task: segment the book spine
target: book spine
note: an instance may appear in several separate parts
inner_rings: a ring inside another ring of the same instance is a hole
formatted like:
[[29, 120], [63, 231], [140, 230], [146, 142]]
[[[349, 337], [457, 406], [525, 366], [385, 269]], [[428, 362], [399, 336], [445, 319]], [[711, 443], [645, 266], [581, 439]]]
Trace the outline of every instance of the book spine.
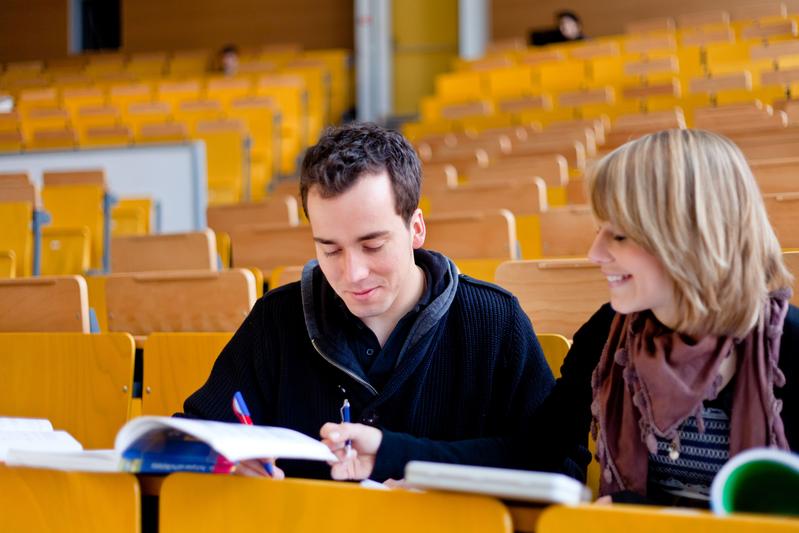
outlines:
[[169, 457], [162, 454], [145, 454], [139, 458], [133, 459], [123, 459], [122, 464], [122, 470], [134, 473], [165, 473], [178, 472], [217, 473], [228, 473], [232, 471], [233, 467], [233, 463], [216, 461], [212, 462], [200, 460], [194, 461], [185, 457]]

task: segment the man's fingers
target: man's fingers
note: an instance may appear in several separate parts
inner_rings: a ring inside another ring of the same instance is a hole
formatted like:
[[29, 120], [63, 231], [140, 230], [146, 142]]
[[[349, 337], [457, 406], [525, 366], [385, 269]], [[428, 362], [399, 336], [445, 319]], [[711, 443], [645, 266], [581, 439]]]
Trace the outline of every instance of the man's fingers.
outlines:
[[284, 471], [280, 468], [273, 464], [273, 473], [272, 478], [278, 480], [280, 480], [285, 479], [285, 475]]
[[325, 423], [320, 430], [320, 435], [323, 440], [328, 440], [334, 443], [342, 443], [348, 439], [352, 439], [357, 437], [358, 433], [359, 424], [345, 423]]
[[242, 461], [237, 464], [234, 471], [235, 474], [247, 477], [266, 477], [268, 475], [262, 464], [257, 461]]
[[281, 479], [285, 478], [284, 472], [274, 464], [275, 459], [248, 460], [237, 463], [234, 474], [248, 477], [271, 477], [275, 479]]

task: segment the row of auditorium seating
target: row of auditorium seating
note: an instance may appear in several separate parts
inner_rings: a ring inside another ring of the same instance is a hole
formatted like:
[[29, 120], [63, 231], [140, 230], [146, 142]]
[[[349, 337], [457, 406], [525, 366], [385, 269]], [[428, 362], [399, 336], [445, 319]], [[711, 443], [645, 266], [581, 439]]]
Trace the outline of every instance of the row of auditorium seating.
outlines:
[[294, 174], [301, 151], [316, 139], [324, 126], [338, 121], [352, 105], [349, 56], [344, 50], [282, 52], [286, 59], [277, 68], [227, 77], [199, 72], [178, 79], [149, 77], [126, 80], [96, 80], [84, 75], [49, 80], [46, 85], [20, 86], [27, 70], [21, 66], [6, 70], [6, 78], [0, 78], [0, 93], [11, 93], [16, 104], [13, 112], [0, 114], [0, 152], [16, 152], [32, 150], [66, 150], [139, 144], [203, 140], [206, 146], [209, 199], [211, 203], [234, 203], [244, 199], [258, 200], [264, 197], [271, 181], [278, 176]]
[[[571, 533], [575, 531], [606, 533], [629, 530], [678, 531], [686, 533], [735, 533], [747, 531], [766, 533], [785, 533], [796, 530], [795, 519], [741, 514], [723, 517], [708, 513], [666, 512], [661, 508], [626, 505], [601, 506], [595, 505], [533, 507], [483, 496], [430, 491], [372, 490], [348, 483], [288, 479], [278, 483], [232, 476], [181, 473], [170, 475], [157, 484], [130, 474], [104, 474], [0, 467], [0, 490], [7, 495], [3, 523], [10, 531], [56, 531], [139, 533], [150, 527], [163, 533], [233, 530], [245, 533], [272, 533], [287, 531], [307, 533], [323, 530], [335, 533], [366, 530], [376, 533], [401, 533], [412, 529], [421, 533], [508, 533], [513, 530], [522, 533]], [[142, 497], [157, 497], [157, 518], [148, 513], [153, 509], [142, 505]], [[252, 502], [262, 502], [259, 513], [253, 512]], [[331, 520], [330, 516], [341, 516], [347, 519]]]
[[[90, 265], [97, 270], [107, 263], [109, 273], [192, 268], [216, 270], [218, 253], [221, 267], [258, 268], [268, 277], [275, 267], [301, 264], [315, 255], [309, 227], [300, 220], [295, 181], [282, 193], [262, 202], [208, 207], [207, 220], [213, 232], [144, 236], [116, 237], [109, 248], [104, 237], [108, 231], [103, 213], [105, 188], [101, 172], [94, 171], [89, 181], [75, 185], [75, 173], [45, 173], [45, 207], [53, 213], [53, 223], [43, 229], [44, 274], [84, 274]], [[490, 280], [492, 270], [470, 270], [467, 262], [490, 259], [498, 261], [515, 258], [583, 257], [593, 235], [593, 222], [588, 205], [563, 201], [568, 192], [563, 183], [571, 180], [561, 154], [502, 159], [495, 167], [470, 168], [466, 183], [435, 182], [425, 165], [424, 205], [430, 230], [427, 246], [441, 250], [463, 264], [464, 271]], [[765, 205], [784, 249], [799, 247], [792, 228], [795, 223], [797, 196], [794, 176], [799, 162], [789, 158], [767, 158], [754, 161], [754, 172], [764, 192]], [[9, 228], [0, 249], [13, 251], [18, 261], [17, 275], [29, 275], [35, 232], [30, 229], [31, 211], [38, 205], [36, 200], [23, 206], [14, 195], [18, 187], [0, 187], [0, 201], [5, 194], [17, 203], [0, 204]], [[120, 231], [127, 215], [131, 227], [150, 219], [147, 199], [136, 199], [117, 207]], [[754, 137], [744, 150], [775, 149], [772, 136]], [[443, 176], [452, 182], [458, 174], [453, 165], [443, 164]], [[27, 182], [21, 190], [35, 190]], [[470, 239], [479, 233], [481, 240]]]
[[[193, 271], [115, 275], [89, 279], [102, 284], [103, 301], [94, 303], [106, 316], [102, 330], [109, 332], [87, 336], [89, 300], [86, 281], [79, 277], [45, 277], [0, 281], [0, 330], [17, 333], [0, 333], [0, 361], [5, 391], [15, 391], [1, 396], [0, 409], [6, 415], [45, 416], [92, 447], [108, 447], [120, 425], [130, 417], [142, 414], [168, 415], [180, 409], [182, 400], [203, 382], [221, 349], [255, 302], [255, 280], [249, 271], [236, 269], [217, 273]], [[512, 261], [499, 264], [494, 280], [517, 296], [523, 308], [536, 325], [545, 354], [553, 372], [558, 373], [573, 333], [607, 298], [607, 284], [597, 265], [578, 259], [547, 261]], [[787, 252], [783, 255], [791, 271], [799, 271], [799, 252]], [[138, 385], [133, 380], [136, 347], [143, 348]], [[30, 353], [36, 353], [37, 366], [49, 368], [46, 376], [29, 371]], [[63, 375], [80, 375], [79, 387], [65, 381]], [[76, 333], [31, 334], [24, 331], [71, 331]], [[591, 486], [596, 488], [597, 474], [595, 464], [590, 473]], [[46, 398], [36, 392], [44, 386], [49, 392]], [[29, 380], [38, 380], [34, 387]]]
[[[0, 72], [0, 88], [15, 95], [24, 88], [40, 88], [46, 86], [63, 87], [112, 86], [139, 81], [151, 83], [159, 79], [179, 80], [222, 74], [209, 68], [212, 62], [213, 54], [207, 50], [194, 50], [173, 53], [161, 52], [141, 54], [109, 53], [76, 55], [68, 58], [54, 61], [30, 61], [5, 64]], [[351, 76], [349, 72], [349, 51], [341, 49], [330, 49], [303, 51], [296, 45], [285, 45], [278, 49], [274, 46], [242, 51], [237, 74], [242, 77], [255, 76], [289, 70], [304, 74], [308, 67], [318, 68], [321, 64], [326, 72], [332, 94], [331, 105], [334, 113], [342, 114], [351, 103]]]
[[[78, 276], [40, 277], [0, 280], [0, 331], [40, 331], [89, 332], [90, 301], [103, 319], [101, 331], [126, 332], [135, 336], [139, 344], [154, 332], [197, 331], [235, 331], [257, 298], [255, 276], [247, 269], [227, 269], [219, 272], [208, 270], [156, 271], [83, 278]], [[541, 332], [558, 334], [569, 338], [607, 298], [606, 282], [596, 266], [584, 258], [569, 259], [506, 261], [498, 260], [496, 272], [485, 278], [507, 288], [516, 295]], [[784, 251], [783, 256], [791, 271], [799, 272], [799, 251]], [[299, 278], [299, 267], [281, 268], [282, 283]]]
[[42, 179], [44, 185], [40, 192], [25, 173], [0, 173], [0, 220], [4, 229], [0, 236], [0, 250], [10, 252], [14, 258], [14, 268], [4, 271], [4, 277], [29, 276], [33, 274], [83, 274], [89, 270], [109, 270], [109, 239], [113, 236], [147, 234], [151, 232], [157, 210], [153, 200], [146, 197], [115, 199], [108, 192], [103, 170], [92, 169], [76, 171], [44, 171]]
[[640, 25], [636, 34], [606, 37], [575, 43], [551, 45], [543, 48], [523, 48], [513, 44], [494, 47], [482, 59], [460, 62], [454, 72], [441, 75], [436, 80], [436, 94], [421, 102], [421, 121], [410, 125], [405, 130], [413, 137], [425, 133], [478, 129], [536, 122], [546, 124], [567, 119], [597, 117], [604, 114], [610, 117], [637, 112], [669, 109], [679, 104], [684, 109], [688, 125], [693, 125], [693, 108], [759, 99], [768, 104], [779, 103], [795, 94], [799, 77], [799, 46], [795, 17], [786, 15], [784, 6], [775, 2], [776, 9], [771, 17], [730, 24], [729, 14], [721, 11], [704, 13], [699, 26], [677, 30], [662, 20]]

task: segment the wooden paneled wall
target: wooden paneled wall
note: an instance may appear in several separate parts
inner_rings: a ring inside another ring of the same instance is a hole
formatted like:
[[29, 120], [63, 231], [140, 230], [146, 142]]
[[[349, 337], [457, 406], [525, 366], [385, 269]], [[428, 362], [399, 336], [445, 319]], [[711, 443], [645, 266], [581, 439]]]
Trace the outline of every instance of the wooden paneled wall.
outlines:
[[340, 47], [352, 49], [354, 40], [353, 23], [353, 0], [123, 0], [122, 24], [123, 28], [122, 44], [126, 51], [175, 50], [197, 48], [215, 49], [226, 43], [235, 43], [241, 45], [269, 43], [300, 43], [307, 49]]
[[0, 5], [0, 61], [26, 60], [63, 57], [67, 55], [68, 43], [67, 0], [1, 0]]
[[[623, 33], [626, 24], [631, 21], [664, 16], [685, 14], [718, 9], [730, 10], [737, 6], [746, 6], [768, 3], [768, 0], [704, 0], [700, 2], [693, 0], [613, 0], [601, 2], [594, 0], [571, 0], [567, 2], [560, 0], [491, 0], [492, 40], [527, 36], [530, 29], [554, 25], [554, 13], [563, 9], [573, 10], [582, 18], [585, 31], [588, 35], [596, 36]], [[799, 12], [799, 0], [783, 0], [788, 6], [790, 12]]]

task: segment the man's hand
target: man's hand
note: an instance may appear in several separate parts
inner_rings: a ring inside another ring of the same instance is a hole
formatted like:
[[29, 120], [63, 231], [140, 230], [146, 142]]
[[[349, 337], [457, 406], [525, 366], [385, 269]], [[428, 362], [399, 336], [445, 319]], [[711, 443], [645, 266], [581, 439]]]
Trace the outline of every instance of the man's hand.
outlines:
[[[346, 423], [327, 423], [321, 428], [320, 433], [322, 440], [340, 460], [336, 463], [331, 463], [331, 478], [338, 480], [344, 480], [348, 479], [359, 480], [368, 478], [374, 469], [375, 457], [382, 441], [382, 432], [374, 427], [360, 424]], [[349, 455], [346, 449], [346, 440], [351, 440], [352, 445]]]

